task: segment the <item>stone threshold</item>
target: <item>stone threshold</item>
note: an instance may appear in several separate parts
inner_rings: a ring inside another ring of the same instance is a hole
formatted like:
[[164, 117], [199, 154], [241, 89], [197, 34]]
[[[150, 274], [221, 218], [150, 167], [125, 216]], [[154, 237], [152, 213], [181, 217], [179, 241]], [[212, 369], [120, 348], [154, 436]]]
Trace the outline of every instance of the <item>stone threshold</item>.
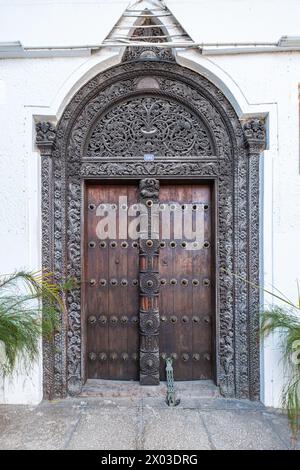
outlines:
[[[116, 381], [93, 379], [88, 379], [83, 388], [80, 397], [90, 397], [113, 398], [119, 397], [124, 398], [145, 398], [149, 397], [154, 398], [159, 398], [166, 397], [167, 390], [167, 386], [166, 382], [162, 382], [157, 386], [141, 386], [139, 382], [131, 381]], [[212, 381], [206, 380], [199, 381], [181, 381], [175, 382], [175, 392], [182, 397], [189, 398], [216, 398], [220, 397], [219, 389]]]

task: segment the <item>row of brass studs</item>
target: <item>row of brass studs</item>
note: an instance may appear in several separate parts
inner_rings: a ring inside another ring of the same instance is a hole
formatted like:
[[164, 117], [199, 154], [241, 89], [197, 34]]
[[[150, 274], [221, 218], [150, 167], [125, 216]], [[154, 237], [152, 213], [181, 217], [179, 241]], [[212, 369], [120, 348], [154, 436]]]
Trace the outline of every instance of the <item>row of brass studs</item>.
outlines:
[[[105, 279], [101, 279], [99, 280], [99, 284], [102, 288], [103, 287], [107, 286], [108, 282], [111, 286], [115, 287], [119, 285], [123, 287], [125, 287], [129, 285], [129, 284], [128, 280], [124, 278], [119, 281], [117, 279], [113, 278], [109, 280], [109, 281]], [[97, 283], [96, 279], [90, 279], [89, 283], [91, 287], [95, 287], [97, 284]], [[139, 283], [138, 279], [134, 279], [131, 281], [131, 285], [135, 287], [139, 285]]]
[[[160, 248], [166, 248], [168, 245], [173, 249], [177, 247], [180, 247], [184, 249], [188, 247], [197, 248], [201, 248], [201, 246], [199, 242], [186, 242], [188, 241], [177, 242], [173, 240], [168, 243], [164, 241], [160, 242]], [[203, 243], [203, 247], [207, 249], [210, 248], [210, 242], [208, 241], [206, 241]]]
[[[99, 361], [104, 362], [108, 360], [116, 361], [116, 360], [120, 359], [125, 362], [131, 359], [136, 362], [138, 360], [139, 356], [136, 352], [131, 355], [125, 352], [119, 354], [116, 352], [107, 353], [105, 352], [96, 353], [91, 351], [88, 356], [90, 361], [94, 362], [98, 359]], [[160, 357], [164, 362], [167, 357], [171, 357], [175, 361], [180, 359], [185, 362], [192, 360], [195, 362], [201, 361], [201, 358], [209, 362], [211, 359], [210, 353], [199, 354], [201, 353], [182, 353], [180, 356], [176, 353], [166, 354], [168, 353], [161, 353]]]
[[[100, 279], [98, 284], [102, 287], [106, 287], [108, 283], [114, 287], [118, 286], [126, 287], [130, 284], [127, 279], [122, 279], [119, 281], [113, 278], [108, 281], [105, 279]], [[160, 286], [165, 286], [169, 284], [172, 286], [176, 286], [179, 282], [181, 286], [186, 287], [188, 286], [190, 281], [187, 279], [182, 279], [180, 282], [176, 279], [172, 279], [168, 281], [164, 278], [160, 280]], [[210, 287], [210, 280], [206, 278], [202, 281], [203, 287]], [[192, 279], [191, 284], [195, 287], [200, 286], [200, 281], [197, 279]], [[97, 283], [96, 279], [90, 279], [89, 283], [91, 287], [96, 287]], [[134, 279], [131, 281], [131, 285], [135, 287], [139, 285], [138, 279]]]
[[[130, 318], [124, 314], [120, 319], [116, 316], [112, 316], [108, 317], [104, 315], [97, 317], [93, 315], [88, 317], [88, 322], [92, 327], [98, 323], [105, 326], [108, 322], [112, 325], [116, 325], [119, 322], [124, 325], [125, 325], [131, 322], [133, 324], [138, 324], [139, 320], [137, 316], [134, 316]], [[183, 324], [187, 324], [191, 321], [195, 324], [200, 324], [201, 320], [199, 316], [193, 316], [190, 320], [190, 317], [186, 316], [178, 317], [175, 315], [171, 315], [168, 320], [168, 316], [162, 315], [160, 319], [163, 325], [169, 321], [171, 324], [175, 324], [180, 320]], [[203, 318], [204, 323], [209, 324], [211, 320], [209, 315]]]
[[[114, 249], [118, 247], [118, 243], [115, 241], [111, 241], [110, 243], [104, 242], [106, 241], [102, 241], [99, 243], [99, 247], [101, 248], [105, 248], [108, 246], [109, 246]], [[129, 247], [129, 243], [125, 241], [123, 241], [120, 243], [120, 247], [125, 249]], [[92, 240], [93, 241], [89, 241], [88, 246], [91, 248], [96, 248], [96, 242]], [[131, 246], [134, 248], [138, 248], [138, 242], [135, 241], [131, 243]]]
[[115, 352], [108, 353], [104, 352], [97, 353], [93, 352], [90, 352], [88, 356], [90, 361], [93, 362], [97, 360], [97, 359], [102, 362], [109, 360], [115, 361], [119, 358], [125, 362], [131, 359], [136, 362], [137, 361], [139, 357], [137, 353], [133, 353], [132, 356], [125, 352], [123, 352], [119, 354]]
[[[180, 207], [183, 211], [186, 210], [191, 205], [189, 204], [182, 204], [181, 206], [177, 203], [172, 203], [170, 206], [170, 210], [173, 211], [178, 210]], [[100, 204], [99, 207], [100, 210], [106, 210], [110, 209], [113, 210], [117, 210], [117, 205], [113, 203], [114, 204]], [[197, 211], [200, 205], [200, 204], [203, 205], [204, 211], [208, 211], [209, 209], [209, 204], [205, 203], [197, 203], [192, 205], [192, 209], [193, 211]], [[163, 203], [159, 205], [159, 209], [162, 211], [166, 210], [166, 208], [170, 205], [164, 204]], [[91, 211], [92, 211], [96, 209], [96, 205], [92, 203], [88, 206]], [[147, 207], [152, 207], [154, 202], [150, 200], [146, 202]], [[121, 207], [122, 210], [127, 211], [129, 207], [125, 204], [124, 203]], [[138, 211], [139, 208], [138, 205], [134, 205], [132, 210]]]
[[88, 317], [88, 323], [92, 326], [96, 325], [98, 321], [100, 325], [104, 325], [108, 323], [109, 322], [113, 325], [115, 325], [120, 321], [121, 324], [125, 325], [129, 323], [130, 322], [133, 324], [138, 324], [139, 320], [137, 316], [134, 316], [130, 318], [124, 314], [120, 319], [116, 316], [112, 316], [108, 317], [104, 315], [101, 315], [97, 318], [96, 316], [92, 315]]
[[197, 211], [202, 204], [205, 212], [209, 210], [209, 204], [205, 203], [195, 203], [191, 205], [191, 203], [179, 205], [178, 203], [164, 204], [163, 203], [159, 205], [159, 210], [162, 211], [166, 210], [169, 207], [171, 211], [182, 210], [184, 211], [191, 207], [193, 211]]
[[[181, 247], [184, 249], [191, 246], [194, 248], [201, 248], [199, 242], [191, 242], [181, 241], [183, 242], [170, 241], [168, 245], [172, 248]], [[102, 241], [98, 244], [100, 248], [105, 248], [109, 246], [113, 249], [118, 247], [118, 243], [115, 241], [111, 241], [110, 243], [104, 242], [106, 241]], [[121, 248], [127, 249], [129, 246], [128, 242], [124, 241], [123, 240], [120, 244]], [[91, 248], [96, 248], [96, 242], [92, 240], [93, 241], [89, 241], [88, 246]], [[203, 244], [203, 248], [207, 248], [206, 249], [210, 248], [210, 242], [206, 240]], [[166, 248], [168, 244], [168, 243], [164, 241], [159, 244], [160, 248]], [[138, 242], [134, 241], [136, 242], [132, 242], [131, 246], [134, 248], [138, 248]]]
[[[190, 320], [190, 317], [186, 316], [178, 317], [175, 315], [171, 315], [168, 320], [168, 316], [162, 315], [160, 318], [162, 324], [164, 324], [168, 322], [168, 321], [172, 324], [175, 324], [180, 321], [184, 324], [188, 324], [190, 321], [195, 324], [200, 324], [201, 320], [199, 316], [193, 316]], [[203, 319], [204, 323], [209, 324], [211, 320], [210, 321], [210, 316], [205, 316]]]
[[199, 354], [201, 353], [190, 353], [192, 354], [186, 353], [181, 353], [183, 354], [179, 355], [176, 353], [167, 354], [162, 352], [160, 355], [161, 360], [165, 361], [166, 357], [170, 357], [175, 361], [181, 358], [185, 363], [191, 359], [196, 362], [200, 361], [202, 357], [203, 358], [207, 361], [211, 361], [211, 357], [209, 353]]
[[[165, 286], [169, 284], [173, 286], [179, 284], [184, 287], [186, 287], [189, 285], [190, 281], [187, 279], [183, 279], [180, 281], [179, 281], [176, 279], [170, 279], [169, 282], [165, 279], [163, 277], [160, 281], [161, 286]], [[202, 281], [203, 286], [205, 287], [209, 287], [210, 285], [210, 280], [206, 278]], [[193, 279], [191, 282], [191, 284], [195, 287], [199, 286], [200, 285], [200, 281], [197, 279]]]

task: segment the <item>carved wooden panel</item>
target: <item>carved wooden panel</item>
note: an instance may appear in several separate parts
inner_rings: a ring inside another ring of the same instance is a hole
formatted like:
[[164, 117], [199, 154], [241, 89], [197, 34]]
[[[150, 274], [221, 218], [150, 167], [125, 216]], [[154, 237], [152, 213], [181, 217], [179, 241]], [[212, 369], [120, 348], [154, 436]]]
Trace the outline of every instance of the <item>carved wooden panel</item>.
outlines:
[[208, 131], [203, 123], [195, 114], [181, 104], [174, 100], [155, 96], [143, 96], [125, 100], [115, 106], [99, 119], [91, 134], [86, 156], [91, 159], [116, 157], [127, 158], [140, 158], [147, 154], [153, 154], [157, 157], [171, 157], [204, 156], [208, 157], [214, 155], [214, 148]]

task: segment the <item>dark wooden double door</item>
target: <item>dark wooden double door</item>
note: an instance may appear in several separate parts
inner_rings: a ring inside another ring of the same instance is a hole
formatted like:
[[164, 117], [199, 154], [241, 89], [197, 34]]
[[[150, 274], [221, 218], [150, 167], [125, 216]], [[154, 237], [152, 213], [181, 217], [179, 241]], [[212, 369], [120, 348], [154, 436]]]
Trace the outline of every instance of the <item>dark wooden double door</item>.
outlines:
[[[84, 285], [84, 307], [86, 327], [86, 362], [87, 378], [119, 380], [139, 380], [139, 347], [140, 343], [139, 322], [140, 289], [139, 284], [139, 239], [132, 238], [136, 222], [136, 206], [139, 200], [138, 183], [122, 184], [91, 184], [86, 185], [85, 198]], [[160, 289], [158, 300], [160, 321], [159, 334], [160, 379], [165, 381], [165, 357], [173, 357], [174, 376], [176, 380], [188, 380], [211, 379], [213, 375], [213, 335], [214, 309], [213, 228], [212, 187], [208, 184], [165, 184], [161, 181], [159, 197], [160, 235], [159, 265]], [[188, 205], [192, 208], [192, 218], [196, 217], [197, 208], [203, 205], [204, 243], [197, 249], [189, 249], [191, 240], [181, 233], [178, 225]], [[98, 223], [108, 207], [116, 213], [110, 220], [113, 226], [113, 218], [117, 221], [115, 229], [110, 230], [109, 237], [103, 236]], [[166, 236], [162, 211], [170, 209], [170, 237]], [[118, 222], [126, 218], [131, 231], [130, 236]], [[174, 208], [183, 214], [174, 214]]]

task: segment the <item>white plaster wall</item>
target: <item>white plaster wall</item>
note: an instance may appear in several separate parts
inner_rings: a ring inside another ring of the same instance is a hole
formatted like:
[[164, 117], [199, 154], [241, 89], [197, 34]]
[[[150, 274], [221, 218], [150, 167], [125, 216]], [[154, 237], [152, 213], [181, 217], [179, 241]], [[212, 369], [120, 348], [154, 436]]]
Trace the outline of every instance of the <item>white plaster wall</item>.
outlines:
[[[178, 62], [205, 74], [220, 87], [232, 102], [240, 116], [257, 113], [268, 114], [269, 148], [262, 157], [263, 175], [262, 181], [263, 219], [263, 267], [262, 278], [267, 286], [274, 285], [294, 299], [296, 295], [295, 278], [299, 278], [300, 254], [299, 246], [300, 230], [299, 121], [298, 98], [298, 84], [300, 80], [300, 52], [202, 57], [200, 53], [193, 51], [180, 51], [177, 57]], [[34, 147], [34, 116], [49, 116], [59, 118], [66, 103], [79, 87], [95, 74], [118, 61], [118, 52], [105, 50], [87, 58], [12, 59], [0, 61], [0, 222], [0, 273], [9, 272], [21, 267], [36, 269], [41, 265], [40, 248], [40, 158]], [[30, 377], [19, 373], [14, 379], [0, 383], [0, 402], [11, 403], [38, 403], [42, 398], [41, 363], [37, 363]], [[282, 377], [278, 363], [279, 355], [277, 338], [272, 338], [264, 343], [262, 359], [262, 400], [268, 405], [278, 407]], [[235, 25], [242, 21], [242, 16], [232, 15], [226, 24], [219, 23], [215, 38], [226, 37], [227, 30], [234, 31]], [[69, 36], [74, 45], [87, 43], [83, 39], [91, 34], [88, 22], [82, 22], [79, 30]], [[0, 0], [0, 16], [8, 4], [18, 9], [21, 4], [46, 4], [41, 0], [7, 2]], [[192, 13], [193, 2], [181, 0], [190, 6], [190, 15], [184, 17], [185, 28], [195, 29], [195, 23], [199, 19]], [[20, 22], [10, 22], [10, 40], [23, 39], [18, 34], [24, 30]], [[66, 1], [61, 3], [70, 5], [76, 3], [76, 11], [84, 13], [87, 2]], [[206, 3], [206, 10], [211, 18], [218, 2], [214, 0]], [[240, 0], [249, 8], [258, 4], [257, 0]], [[47, 9], [57, 8], [57, 1], [47, 1]], [[26, 23], [27, 10], [23, 8], [22, 23]], [[272, 13], [278, 24], [280, 16], [275, 9]], [[170, 0], [167, 4], [180, 4], [179, 0]], [[121, 1], [119, 5], [121, 15], [125, 3]], [[292, 33], [283, 27], [281, 35]], [[280, 2], [275, 3], [287, 5], [295, 0]], [[293, 26], [293, 13], [291, 9], [290, 18]], [[90, 4], [104, 3], [91, 0]], [[101, 14], [99, 18], [99, 28], [101, 28]], [[289, 24], [286, 18], [282, 25]], [[180, 21], [180, 10], [176, 17]], [[31, 13], [29, 8], [28, 13], [29, 22]], [[255, 40], [262, 39], [256, 34]], [[210, 31], [215, 30], [212, 23]], [[227, 1], [234, 5], [234, 0]], [[37, 35], [35, 41], [40, 42]]]

